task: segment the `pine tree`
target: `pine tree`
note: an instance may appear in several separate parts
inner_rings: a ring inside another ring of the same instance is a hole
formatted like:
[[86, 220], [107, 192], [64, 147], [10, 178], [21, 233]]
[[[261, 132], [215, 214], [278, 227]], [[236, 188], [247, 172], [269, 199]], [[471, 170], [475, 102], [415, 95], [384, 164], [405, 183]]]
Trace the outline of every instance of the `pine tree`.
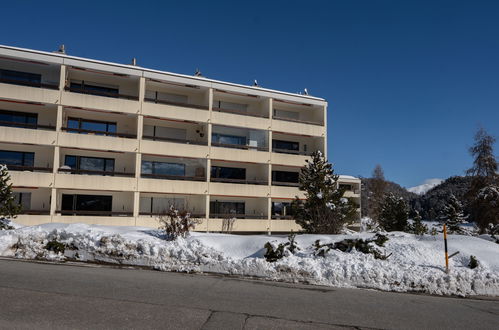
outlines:
[[417, 235], [421, 236], [428, 233], [428, 227], [424, 224], [422, 222], [422, 218], [418, 211], [416, 209], [414, 212], [413, 221], [412, 225], [408, 226], [409, 227], [409, 231]]
[[407, 204], [404, 199], [396, 197], [392, 194], [388, 194], [383, 201], [381, 206], [381, 210], [379, 219], [379, 223], [382, 228], [387, 231], [402, 231], [406, 230], [408, 223], [408, 208]]
[[378, 222], [380, 216], [382, 204], [384, 199], [387, 185], [381, 165], [377, 164], [373, 171], [372, 176], [371, 191], [372, 193], [369, 199], [369, 212], [368, 216], [376, 222]]
[[0, 217], [8, 217], [15, 218], [21, 209], [20, 205], [16, 203], [13, 193], [12, 188], [12, 183], [10, 183], [10, 176], [8, 172], [7, 166], [0, 164]]
[[452, 194], [451, 194], [446, 204], [443, 209], [441, 214], [439, 218], [441, 221], [445, 222], [447, 226], [450, 233], [459, 233], [463, 231], [458, 226], [466, 221], [466, 217], [464, 216], [463, 207], [460, 201]]
[[330, 165], [320, 151], [312, 153], [311, 160], [307, 160], [307, 164], [301, 171], [299, 177], [299, 188], [305, 192], [306, 201], [302, 201], [297, 198], [293, 203], [296, 221], [305, 231], [310, 233], [337, 234], [342, 230], [345, 224], [352, 223], [358, 216], [357, 210], [358, 206], [350, 199], [342, 197], [345, 190], [339, 188], [337, 183], [338, 175], [335, 175], [331, 163]]
[[466, 195], [468, 202], [470, 214], [469, 219], [477, 224], [483, 234], [490, 226], [499, 223], [497, 208], [497, 203], [494, 199], [494, 192], [497, 191], [499, 184], [499, 176], [497, 173], [498, 165], [493, 150], [493, 146], [495, 142], [495, 138], [491, 136], [481, 127], [475, 135], [475, 144], [469, 149], [470, 153], [474, 158], [473, 166], [467, 172], [468, 175], [472, 176], [472, 180], [470, 188]]

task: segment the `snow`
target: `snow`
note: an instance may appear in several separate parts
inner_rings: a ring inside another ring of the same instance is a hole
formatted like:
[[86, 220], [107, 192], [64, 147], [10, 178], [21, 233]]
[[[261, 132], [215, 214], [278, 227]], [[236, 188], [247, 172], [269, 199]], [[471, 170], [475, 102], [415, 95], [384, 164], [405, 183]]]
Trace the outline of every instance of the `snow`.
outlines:
[[444, 180], [436, 178], [432, 178], [434, 179], [429, 179], [425, 180], [423, 184], [414, 187], [408, 188], [407, 189], [408, 191], [419, 195], [423, 195], [424, 194], [431, 189], [443, 182]]
[[[207, 272], [257, 277], [269, 280], [308, 283], [327, 286], [368, 288], [392, 291], [413, 291], [446, 295], [499, 295], [499, 244], [479, 237], [454, 235], [449, 235], [449, 252], [461, 252], [450, 260], [450, 274], [444, 272], [443, 235], [421, 237], [401, 232], [387, 233], [389, 238], [384, 247], [376, 247], [385, 255], [392, 255], [386, 260], [375, 259], [372, 254], [364, 254], [355, 250], [348, 253], [333, 249], [323, 257], [314, 256], [313, 243], [319, 239], [321, 244], [336, 242], [348, 238], [372, 238], [374, 233], [353, 233], [341, 235], [298, 235], [296, 239], [300, 250], [274, 263], [267, 262], [263, 257], [265, 252], [264, 245], [269, 241], [274, 243], [287, 242], [287, 236], [240, 235], [205, 233], [193, 233], [185, 239], [181, 238], [175, 241], [164, 241], [161, 231], [149, 228], [135, 227], [121, 227], [94, 225], [50, 223], [36, 226], [27, 227], [11, 224], [17, 229], [0, 231], [0, 256], [27, 259], [38, 259], [59, 261], [70, 260], [105, 262], [117, 264], [146, 266], [165, 271], [196, 272]], [[45, 247], [48, 242], [55, 239], [67, 246], [64, 254], [48, 251]], [[470, 255], [476, 256], [480, 263], [478, 268], [470, 270], [467, 266]]]

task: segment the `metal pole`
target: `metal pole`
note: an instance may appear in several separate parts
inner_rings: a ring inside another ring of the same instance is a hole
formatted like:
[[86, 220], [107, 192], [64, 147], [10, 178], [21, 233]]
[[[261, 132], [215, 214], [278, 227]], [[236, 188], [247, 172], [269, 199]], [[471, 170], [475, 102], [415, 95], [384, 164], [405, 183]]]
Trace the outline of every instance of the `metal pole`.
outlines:
[[449, 273], [449, 259], [448, 254], [447, 237], [447, 231], [446, 224], [444, 224], [443, 227], [444, 240], [445, 250], [445, 257], [446, 269], [446, 273]]

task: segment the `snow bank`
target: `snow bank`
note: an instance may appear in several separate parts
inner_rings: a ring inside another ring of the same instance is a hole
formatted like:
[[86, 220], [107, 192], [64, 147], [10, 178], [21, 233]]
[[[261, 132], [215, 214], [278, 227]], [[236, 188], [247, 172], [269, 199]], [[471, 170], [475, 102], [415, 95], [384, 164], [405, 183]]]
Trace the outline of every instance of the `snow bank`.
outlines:
[[[449, 249], [451, 253], [457, 251], [461, 252], [450, 261], [451, 271], [449, 275], [444, 272], [443, 241], [441, 236], [427, 236], [419, 238], [409, 234], [397, 232], [388, 234], [390, 240], [379, 250], [386, 255], [392, 254], [387, 260], [374, 259], [373, 255], [355, 251], [347, 253], [332, 249], [325, 257], [315, 257], [311, 246], [318, 239], [324, 244], [338, 241], [347, 238], [370, 238], [374, 234], [324, 235], [301, 235], [296, 238], [300, 248], [297, 253], [273, 263], [265, 262], [263, 245], [269, 241], [286, 242], [287, 236], [244, 235], [194, 233], [188, 238], [175, 241], [164, 241], [159, 230], [136, 227], [118, 227], [78, 224], [63, 224], [54, 223], [30, 227], [23, 227], [12, 230], [0, 231], [0, 256], [29, 259], [94, 261], [130, 265], [147, 266], [166, 271], [206, 272], [259, 277], [271, 280], [302, 282], [339, 287], [356, 287], [395, 291], [412, 291], [448, 295], [499, 295], [499, 244], [476, 237], [449, 235]], [[45, 248], [47, 243], [53, 239], [66, 245], [65, 254], [49, 251]], [[467, 268], [470, 255], [475, 255], [481, 264], [474, 270]]]

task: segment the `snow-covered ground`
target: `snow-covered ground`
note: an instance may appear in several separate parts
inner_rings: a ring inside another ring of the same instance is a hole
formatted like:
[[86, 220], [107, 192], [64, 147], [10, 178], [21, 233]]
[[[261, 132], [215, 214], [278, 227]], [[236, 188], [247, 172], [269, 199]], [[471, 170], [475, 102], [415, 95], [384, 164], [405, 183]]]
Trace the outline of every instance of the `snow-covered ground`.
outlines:
[[[373, 233], [341, 235], [299, 235], [296, 239], [301, 250], [274, 263], [267, 262], [263, 256], [265, 252], [264, 245], [268, 241], [287, 242], [287, 237], [256, 235], [249, 236], [224, 234], [193, 233], [189, 238], [172, 241], [163, 241], [160, 231], [147, 228], [53, 223], [30, 227], [15, 226], [17, 229], [0, 231], [0, 256], [29, 259], [97, 261], [129, 265], [147, 266], [166, 271], [208, 272], [257, 277], [272, 280], [300, 282], [339, 287], [356, 287], [395, 291], [413, 291], [449, 295], [499, 295], [499, 244], [477, 237], [457, 235], [449, 235], [449, 253], [460, 251], [458, 255], [450, 260], [450, 274], [444, 273], [443, 239], [441, 235], [418, 237], [407, 233], [395, 232], [387, 234], [389, 238], [384, 247], [375, 247], [385, 255], [391, 254], [387, 260], [374, 259], [373, 254], [364, 254], [355, 250], [349, 253], [336, 250], [329, 251], [325, 257], [315, 256], [312, 244], [319, 239], [322, 244], [334, 242], [347, 238], [371, 238]], [[48, 242], [54, 239], [66, 245], [64, 254], [51, 252], [45, 248]], [[467, 267], [470, 255], [476, 256], [481, 264], [473, 270]]]

